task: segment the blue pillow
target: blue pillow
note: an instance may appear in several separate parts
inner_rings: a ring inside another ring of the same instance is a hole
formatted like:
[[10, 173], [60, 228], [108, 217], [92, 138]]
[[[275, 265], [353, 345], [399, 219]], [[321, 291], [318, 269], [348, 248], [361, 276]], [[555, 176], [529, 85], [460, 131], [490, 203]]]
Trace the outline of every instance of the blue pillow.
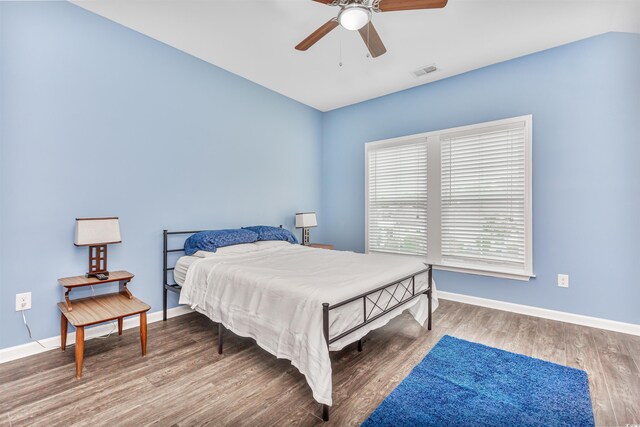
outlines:
[[289, 230], [282, 228], [278, 227], [264, 226], [253, 226], [249, 227], [243, 227], [243, 229], [252, 231], [258, 234], [258, 241], [270, 241], [277, 240], [286, 241], [293, 244], [298, 244], [298, 240]]
[[217, 248], [239, 244], [248, 243], [252, 243], [258, 240], [258, 234], [248, 229], [226, 229], [222, 230], [213, 230], [200, 232], [192, 235], [185, 241], [184, 248], [186, 255], [192, 255], [199, 250], [211, 252], [216, 252]]

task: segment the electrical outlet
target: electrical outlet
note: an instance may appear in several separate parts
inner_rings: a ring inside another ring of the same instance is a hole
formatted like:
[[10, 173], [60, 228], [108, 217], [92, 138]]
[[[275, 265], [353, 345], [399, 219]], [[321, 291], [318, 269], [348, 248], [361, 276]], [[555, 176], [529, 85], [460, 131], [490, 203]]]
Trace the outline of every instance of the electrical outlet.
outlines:
[[558, 274], [557, 283], [557, 284], [559, 287], [568, 288], [569, 286], [569, 275], [565, 274]]
[[27, 310], [32, 308], [32, 305], [31, 292], [28, 292], [24, 293], [16, 294], [16, 311]]

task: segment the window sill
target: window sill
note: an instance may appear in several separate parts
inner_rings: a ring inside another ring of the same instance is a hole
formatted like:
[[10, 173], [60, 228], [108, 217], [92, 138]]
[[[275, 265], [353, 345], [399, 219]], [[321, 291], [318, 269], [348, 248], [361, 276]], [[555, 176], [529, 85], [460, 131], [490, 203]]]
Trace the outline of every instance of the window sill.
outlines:
[[434, 270], [448, 271], [494, 277], [499, 278], [503, 278], [522, 281], [528, 281], [532, 278], [536, 278], [535, 274], [529, 274], [505, 270], [501, 271], [481, 269], [475, 269], [477, 268], [448, 265], [440, 265], [427, 259], [423, 256], [419, 255], [399, 254], [397, 253], [377, 251], [367, 251], [364, 253], [373, 253], [403, 257], [409, 257], [418, 259], [427, 264], [432, 265]]
[[436, 270], [450, 271], [455, 272], [470, 274], [480, 275], [493, 277], [510, 279], [524, 281], [529, 281], [530, 278], [536, 278], [535, 274], [527, 274], [510, 272], [502, 271], [491, 271], [469, 268], [464, 267], [448, 266], [433, 264], [433, 268]]

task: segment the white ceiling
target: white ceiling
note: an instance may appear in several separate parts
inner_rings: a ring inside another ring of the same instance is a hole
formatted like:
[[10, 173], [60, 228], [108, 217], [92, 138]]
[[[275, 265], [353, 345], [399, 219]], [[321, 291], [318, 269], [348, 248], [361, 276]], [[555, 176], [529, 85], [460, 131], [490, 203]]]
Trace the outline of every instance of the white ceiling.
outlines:
[[[322, 24], [337, 14], [338, 8], [306, 0], [76, 0], [75, 4], [303, 103], [324, 111], [355, 103], [609, 31], [640, 32], [640, 0], [450, 0], [445, 9], [379, 13], [373, 15], [373, 21], [389, 52], [376, 59], [367, 58], [365, 45], [357, 32], [351, 32], [339, 27], [306, 52], [294, 51], [294, 46]], [[435, 63], [440, 70], [420, 78], [414, 78], [412, 70]]]

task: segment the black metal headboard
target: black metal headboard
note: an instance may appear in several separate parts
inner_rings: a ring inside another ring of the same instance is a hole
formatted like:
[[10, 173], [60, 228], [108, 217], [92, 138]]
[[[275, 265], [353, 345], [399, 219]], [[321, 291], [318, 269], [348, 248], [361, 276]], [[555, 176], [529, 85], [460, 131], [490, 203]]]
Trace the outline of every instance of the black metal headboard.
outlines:
[[177, 231], [169, 231], [165, 229], [163, 232], [163, 320], [166, 320], [167, 316], [167, 302], [168, 290], [176, 293], [180, 293], [182, 286], [175, 283], [169, 284], [168, 281], [168, 272], [174, 270], [175, 266], [169, 268], [168, 261], [168, 253], [184, 252], [184, 245], [180, 248], [172, 249], [168, 247], [168, 235], [191, 235], [205, 230]]

